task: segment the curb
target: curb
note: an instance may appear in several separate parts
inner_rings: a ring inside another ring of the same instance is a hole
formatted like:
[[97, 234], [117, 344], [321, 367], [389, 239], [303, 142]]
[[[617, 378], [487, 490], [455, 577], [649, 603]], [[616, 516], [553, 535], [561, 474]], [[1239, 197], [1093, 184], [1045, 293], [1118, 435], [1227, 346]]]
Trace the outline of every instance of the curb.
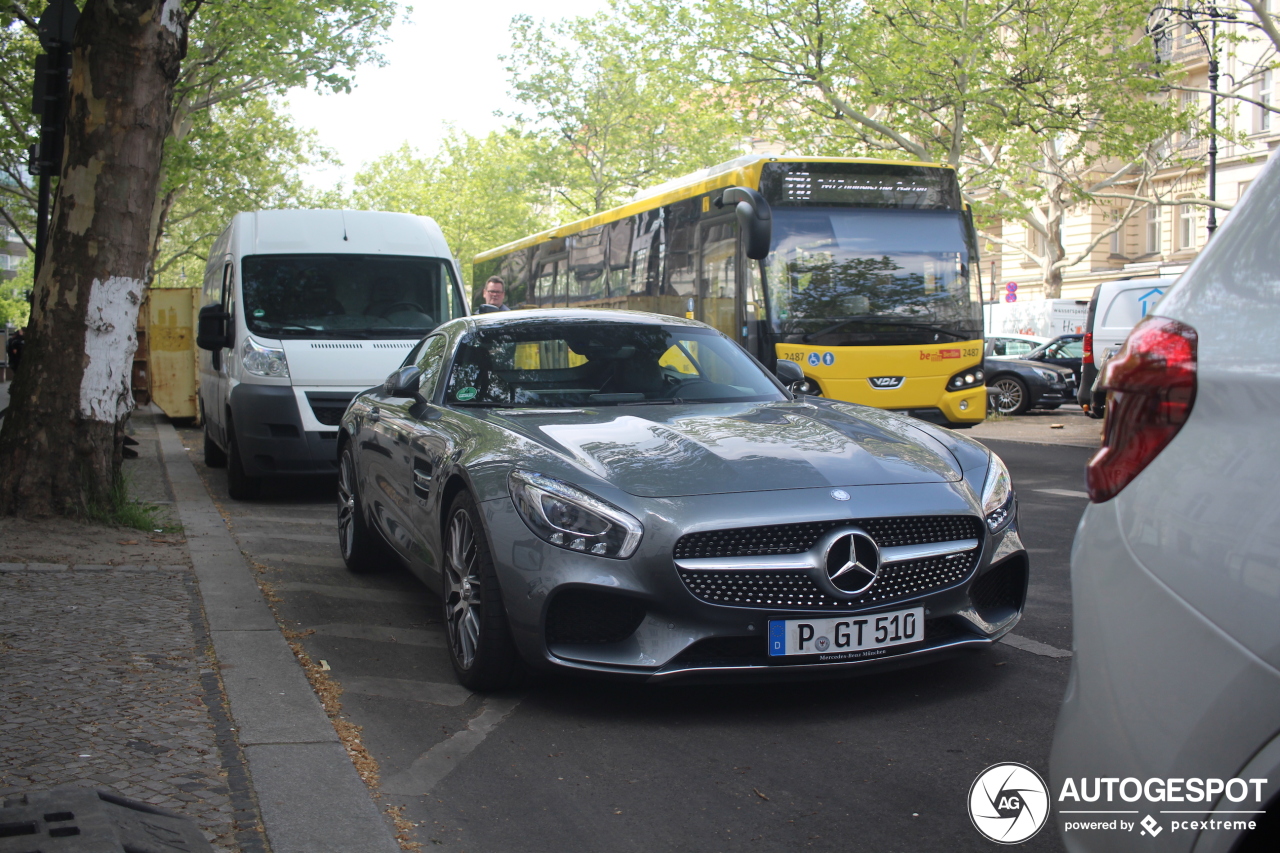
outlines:
[[163, 466], [175, 498], [175, 507], [183, 527], [203, 603], [208, 632], [220, 667], [226, 695], [259, 804], [268, 841], [273, 853], [398, 853], [392, 831], [380, 813], [278, 627], [237, 544], [213, 502], [172, 425], [160, 417], [156, 422]]

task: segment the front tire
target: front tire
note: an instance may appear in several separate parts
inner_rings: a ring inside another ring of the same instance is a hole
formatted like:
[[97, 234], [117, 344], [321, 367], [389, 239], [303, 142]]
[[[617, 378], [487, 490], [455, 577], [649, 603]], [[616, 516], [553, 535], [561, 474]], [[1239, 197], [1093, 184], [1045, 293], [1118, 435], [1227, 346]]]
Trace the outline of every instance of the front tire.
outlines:
[[1021, 415], [1030, 408], [1030, 396], [1026, 385], [1019, 378], [1012, 376], [1002, 376], [991, 383], [991, 387], [996, 389], [998, 393], [994, 397], [993, 406], [1001, 415]]
[[520, 673], [521, 662], [513, 643], [491, 554], [479, 520], [479, 514], [472, 496], [464, 490], [454, 498], [449, 511], [445, 534], [442, 600], [451, 662], [459, 683], [474, 691], [499, 690], [512, 684]]
[[209, 428], [207, 420], [204, 427], [204, 440], [203, 453], [206, 466], [210, 468], [222, 468], [227, 466], [227, 454], [213, 440], [209, 433]]
[[250, 500], [255, 499], [260, 495], [262, 482], [261, 477], [249, 477], [244, 470], [242, 457], [233, 426], [229, 422], [228, 435], [229, 448], [227, 454], [228, 490], [230, 497], [236, 500]]
[[340, 551], [348, 570], [354, 573], [368, 573], [382, 568], [389, 559], [388, 549], [375, 531], [368, 526], [359, 497], [352, 446], [349, 442], [344, 448], [340, 457], [339, 470], [337, 517]]

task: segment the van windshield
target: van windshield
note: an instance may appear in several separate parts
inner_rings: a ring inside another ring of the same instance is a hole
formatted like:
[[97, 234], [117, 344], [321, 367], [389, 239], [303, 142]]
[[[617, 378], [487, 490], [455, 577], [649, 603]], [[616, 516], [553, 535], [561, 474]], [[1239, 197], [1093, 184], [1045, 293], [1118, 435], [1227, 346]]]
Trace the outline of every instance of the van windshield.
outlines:
[[242, 263], [244, 313], [249, 330], [264, 337], [279, 338], [321, 337], [341, 339], [379, 337], [420, 338], [443, 322], [464, 314], [449, 261], [439, 258], [341, 254], [324, 255], [268, 255], [246, 256]]

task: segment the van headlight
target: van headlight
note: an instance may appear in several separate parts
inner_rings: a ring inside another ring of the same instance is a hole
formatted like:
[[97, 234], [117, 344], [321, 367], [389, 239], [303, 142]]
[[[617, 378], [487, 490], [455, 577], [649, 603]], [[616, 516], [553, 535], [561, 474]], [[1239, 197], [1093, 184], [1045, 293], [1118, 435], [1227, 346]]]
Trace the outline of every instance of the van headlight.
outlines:
[[242, 350], [242, 364], [245, 370], [254, 375], [277, 378], [289, 378], [289, 371], [285, 354], [283, 349], [265, 347], [259, 344], [250, 337], [246, 337]]
[[643, 529], [639, 521], [627, 513], [565, 482], [536, 473], [514, 470], [509, 476], [509, 488], [517, 510], [528, 527], [541, 539], [563, 549], [618, 559], [626, 559], [634, 553], [642, 537]]
[[1014, 494], [1008, 469], [999, 457], [992, 452], [982, 494], [983, 513], [989, 530], [993, 533], [997, 532], [1011, 520], [1013, 514]]

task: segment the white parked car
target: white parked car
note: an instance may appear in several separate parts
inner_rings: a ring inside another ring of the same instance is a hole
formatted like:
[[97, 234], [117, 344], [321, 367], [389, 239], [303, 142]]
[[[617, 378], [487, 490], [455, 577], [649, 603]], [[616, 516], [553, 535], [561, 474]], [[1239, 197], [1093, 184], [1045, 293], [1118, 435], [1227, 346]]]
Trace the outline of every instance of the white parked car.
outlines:
[[1051, 789], [1066, 847], [1073, 851], [1149, 850], [1246, 853], [1280, 850], [1280, 454], [1274, 441], [1280, 418], [1280, 352], [1274, 345], [1280, 308], [1280, 162], [1275, 155], [1195, 263], [1136, 327], [1102, 374], [1109, 400], [1104, 445], [1088, 464], [1089, 505], [1076, 535], [1071, 559], [1075, 655], [1051, 755]]

